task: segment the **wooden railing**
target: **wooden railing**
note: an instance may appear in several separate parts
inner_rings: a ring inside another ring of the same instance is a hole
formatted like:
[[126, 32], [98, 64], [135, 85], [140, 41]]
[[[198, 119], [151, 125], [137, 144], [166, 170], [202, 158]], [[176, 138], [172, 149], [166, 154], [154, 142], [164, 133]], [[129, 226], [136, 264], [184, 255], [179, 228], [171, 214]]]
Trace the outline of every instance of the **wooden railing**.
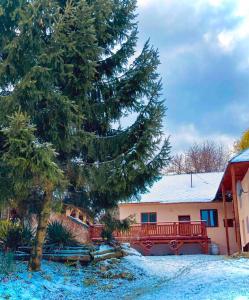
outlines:
[[[193, 222], [170, 222], [151, 224], [138, 224], [132, 225], [128, 231], [123, 232], [119, 231], [114, 231], [113, 236], [118, 240], [133, 240], [133, 239], [137, 240], [147, 238], [156, 238], [160, 239], [167, 238], [173, 238], [180, 237], [191, 238], [207, 237], [207, 233], [206, 226], [205, 222], [199, 221]], [[90, 236], [92, 240], [101, 240], [101, 235], [104, 225], [98, 224], [90, 227]]]

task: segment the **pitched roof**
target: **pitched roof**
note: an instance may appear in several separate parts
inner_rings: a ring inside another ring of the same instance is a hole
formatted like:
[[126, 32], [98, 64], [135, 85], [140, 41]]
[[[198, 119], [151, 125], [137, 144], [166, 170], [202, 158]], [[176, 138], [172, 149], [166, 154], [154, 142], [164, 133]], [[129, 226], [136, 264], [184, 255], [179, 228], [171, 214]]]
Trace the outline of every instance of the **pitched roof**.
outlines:
[[155, 183], [148, 193], [141, 196], [141, 202], [149, 202], [172, 203], [202, 202], [211, 202], [215, 197], [220, 182], [224, 172], [215, 172], [211, 173], [204, 173], [192, 174], [192, 188], [191, 185], [191, 174], [171, 175], [163, 176], [162, 179]]
[[242, 151], [233, 157], [228, 163], [225, 171], [219, 186], [217, 193], [217, 195], [221, 192], [222, 188], [222, 184], [226, 190], [231, 191], [232, 189], [232, 182], [231, 169], [233, 165], [236, 165], [236, 179], [241, 181], [244, 177], [249, 168], [249, 149], [245, 149], [247, 150]]
[[230, 161], [232, 163], [242, 162], [246, 162], [249, 161], [249, 148], [245, 150], [240, 152], [240, 153], [233, 157]]

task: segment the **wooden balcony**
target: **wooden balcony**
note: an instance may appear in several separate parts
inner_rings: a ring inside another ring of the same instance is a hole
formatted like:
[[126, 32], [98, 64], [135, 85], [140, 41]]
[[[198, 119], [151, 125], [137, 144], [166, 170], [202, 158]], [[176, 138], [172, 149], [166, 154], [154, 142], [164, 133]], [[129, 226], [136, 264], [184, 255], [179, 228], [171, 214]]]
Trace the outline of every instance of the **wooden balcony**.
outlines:
[[[170, 222], [151, 224], [139, 224], [131, 225], [129, 231], [122, 232], [120, 231], [115, 231], [113, 235], [115, 239], [121, 242], [129, 242], [132, 244], [139, 244], [143, 246], [147, 249], [151, 248], [155, 244], [170, 244], [173, 250], [178, 250], [183, 244], [188, 243], [197, 243], [201, 244], [205, 253], [207, 253], [208, 249], [208, 240], [206, 225], [203, 221], [197, 221], [195, 222]], [[91, 226], [90, 231], [90, 236], [93, 241], [97, 242], [102, 240], [101, 234], [104, 226], [100, 224]]]

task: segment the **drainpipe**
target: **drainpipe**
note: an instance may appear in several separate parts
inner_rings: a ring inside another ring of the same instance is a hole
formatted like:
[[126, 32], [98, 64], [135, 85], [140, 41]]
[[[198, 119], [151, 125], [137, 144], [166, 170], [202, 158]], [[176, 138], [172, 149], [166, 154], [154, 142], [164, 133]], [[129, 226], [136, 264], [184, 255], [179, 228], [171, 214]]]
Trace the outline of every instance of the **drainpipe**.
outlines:
[[235, 226], [236, 239], [238, 248], [238, 252], [241, 252], [242, 250], [241, 238], [240, 231], [239, 210], [238, 212], [238, 202], [236, 188], [236, 182], [235, 169], [234, 165], [231, 165], [232, 186], [232, 193], [234, 208]]
[[226, 237], [227, 251], [227, 255], [231, 256], [230, 255], [230, 250], [229, 235], [229, 231], [227, 221], [227, 208], [226, 201], [225, 188], [223, 184], [222, 185], [222, 191], [223, 207], [224, 215], [225, 229]]

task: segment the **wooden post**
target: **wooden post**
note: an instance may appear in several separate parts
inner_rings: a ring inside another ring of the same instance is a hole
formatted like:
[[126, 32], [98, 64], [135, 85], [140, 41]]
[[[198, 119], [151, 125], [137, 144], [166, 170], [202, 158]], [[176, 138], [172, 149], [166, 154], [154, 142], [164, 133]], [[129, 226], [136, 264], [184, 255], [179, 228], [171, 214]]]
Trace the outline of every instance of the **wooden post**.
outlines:
[[227, 213], [226, 198], [224, 185], [222, 183], [222, 195], [223, 203], [224, 219], [225, 227], [226, 237], [227, 253], [227, 255], [231, 256], [230, 255], [230, 250], [229, 235], [229, 231], [227, 221]]
[[232, 192], [234, 208], [235, 225], [235, 229], [237, 240], [238, 252], [241, 252], [242, 250], [241, 240], [240, 229], [239, 215], [238, 208], [238, 203], [236, 187], [236, 183], [235, 170], [234, 165], [231, 165], [232, 184]]

